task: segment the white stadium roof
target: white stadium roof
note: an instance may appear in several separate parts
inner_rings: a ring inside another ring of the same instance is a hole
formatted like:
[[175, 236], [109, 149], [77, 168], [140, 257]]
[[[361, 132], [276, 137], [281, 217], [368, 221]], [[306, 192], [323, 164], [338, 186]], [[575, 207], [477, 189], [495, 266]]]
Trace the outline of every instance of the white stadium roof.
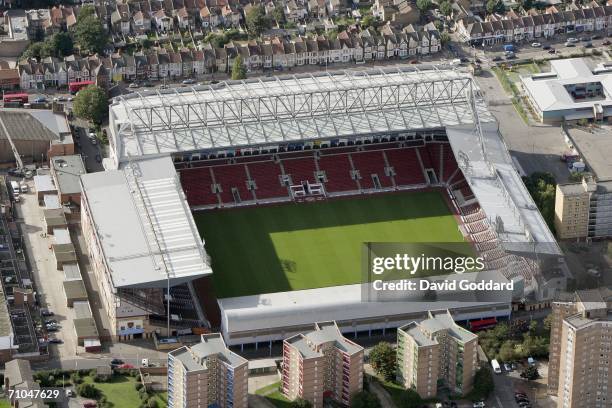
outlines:
[[505, 248], [512, 252], [533, 252], [543, 254], [561, 255], [562, 253], [555, 239], [514, 167], [506, 145], [502, 139], [496, 122], [481, 124], [481, 132], [472, 126], [463, 126], [447, 127], [446, 133], [457, 158], [457, 161], [480, 205], [489, 219]]
[[472, 123], [476, 112], [482, 121], [493, 120], [481, 98], [473, 98], [471, 94], [476, 91], [473, 78], [467, 73], [431, 65], [394, 67], [361, 71], [339, 71], [224, 82], [208, 86], [200, 86], [154, 91], [138, 91], [128, 95], [115, 98], [110, 107], [111, 135], [115, 165], [131, 156], [144, 156], [212, 149], [234, 148], [294, 141], [311, 140], [416, 129], [424, 129]]
[[[371, 328], [383, 328], [386, 318], [390, 323], [386, 327], [407, 323], [395, 319], [404, 315], [424, 313], [432, 309], [432, 305], [437, 310], [456, 310], [458, 320], [482, 317], [482, 310], [470, 316], [470, 308], [486, 308], [488, 315], [508, 316], [513, 294], [509, 291], [495, 292], [494, 299], [485, 301], [479, 299], [475, 292], [464, 292], [445, 296], [444, 291], [438, 291], [435, 305], [430, 301], [417, 300], [411, 301], [369, 301], [364, 300], [370, 284], [354, 284], [348, 285], [219, 299], [218, 303], [221, 309], [223, 333], [228, 345], [250, 342], [249, 338], [239, 338], [249, 333], [263, 341], [285, 338], [300, 331], [303, 326], [319, 321], [335, 320], [340, 325], [352, 322], [362, 331], [364, 324]], [[453, 276], [471, 281], [488, 281], [504, 283], [509, 281], [497, 270]], [[395, 296], [402, 298], [409, 296], [421, 296], [421, 292], [397, 291], [397, 293], [386, 292], [384, 297]]]
[[165, 287], [168, 279], [174, 285], [212, 273], [207, 258], [191, 213], [180, 186], [172, 160], [168, 157], [141, 160], [127, 164], [123, 169], [81, 175], [83, 191], [113, 283], [114, 287]]

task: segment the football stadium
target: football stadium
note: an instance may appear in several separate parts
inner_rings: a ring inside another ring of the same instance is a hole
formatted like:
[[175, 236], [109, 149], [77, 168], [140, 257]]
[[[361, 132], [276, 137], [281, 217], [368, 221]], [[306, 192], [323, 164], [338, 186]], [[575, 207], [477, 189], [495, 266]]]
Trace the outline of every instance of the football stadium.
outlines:
[[[137, 172], [139, 160], [171, 160], [176, 171], [174, 177], [187, 204], [203, 246], [200, 252], [205, 272], [180, 277], [180, 268], [167, 268], [168, 286], [187, 285], [202, 306], [205, 323], [222, 332], [228, 345], [269, 344], [303, 330], [317, 320], [335, 320], [343, 332], [358, 335], [390, 330], [422, 316], [432, 308], [431, 302], [362, 302], [361, 251], [363, 242], [467, 242], [486, 260], [486, 270], [477, 277], [502, 282], [515, 281], [515, 290], [492, 301], [437, 299], [435, 309], [450, 309], [456, 320], [463, 322], [508, 318], [513, 299], [547, 297], [556, 289], [549, 276], [541, 272], [539, 261], [542, 257], [561, 258], [559, 248], [516, 171], [497, 126], [471, 75], [449, 67], [421, 65], [370, 70], [336, 71], [224, 82], [212, 85], [154, 91], [141, 91], [115, 98], [110, 107], [110, 158], [104, 160], [105, 169], [123, 169], [131, 180], [149, 176]], [[147, 239], [154, 242], [152, 257], [172, 250], [172, 242], [160, 242], [153, 225]], [[151, 200], [136, 182], [138, 201], [145, 213]]]

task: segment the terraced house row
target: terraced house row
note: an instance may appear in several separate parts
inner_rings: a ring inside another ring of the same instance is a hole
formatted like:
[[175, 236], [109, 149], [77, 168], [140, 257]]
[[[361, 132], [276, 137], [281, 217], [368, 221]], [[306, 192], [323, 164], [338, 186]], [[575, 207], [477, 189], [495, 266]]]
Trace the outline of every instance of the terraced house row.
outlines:
[[313, 37], [298, 37], [289, 40], [276, 37], [266, 41], [230, 42], [220, 49], [208, 44], [197, 50], [185, 48], [175, 52], [160, 48], [133, 54], [114, 54], [108, 57], [96, 55], [87, 57], [68, 56], [62, 60], [50, 57], [38, 61], [34, 59], [21, 61], [18, 66], [21, 89], [40, 89], [64, 87], [72, 82], [93, 81], [99, 86], [107, 87], [112, 83], [122, 81], [194, 78], [216, 72], [230, 72], [236, 57], [240, 55], [249, 71], [268, 69], [287, 69], [298, 66], [343, 63], [363, 63], [377, 60], [404, 59], [437, 52], [441, 49], [440, 36], [432, 23], [417, 30], [411, 25], [400, 31], [387, 24], [378, 32], [372, 29], [360, 31], [343, 31], [334, 39], [323, 36]]
[[560, 34], [600, 31], [608, 30], [612, 25], [612, 5], [600, 6], [597, 2], [593, 1], [582, 8], [573, 4], [564, 10], [561, 5], [548, 7], [545, 11], [541, 12], [534, 9], [528, 11], [523, 14], [519, 14], [514, 11], [510, 11], [503, 15], [491, 14], [483, 21], [473, 17], [468, 17], [459, 21], [457, 31], [460, 37], [466, 42], [478, 45], [490, 45], [503, 42], [514, 42], [529, 41], [539, 38], [548, 38]]

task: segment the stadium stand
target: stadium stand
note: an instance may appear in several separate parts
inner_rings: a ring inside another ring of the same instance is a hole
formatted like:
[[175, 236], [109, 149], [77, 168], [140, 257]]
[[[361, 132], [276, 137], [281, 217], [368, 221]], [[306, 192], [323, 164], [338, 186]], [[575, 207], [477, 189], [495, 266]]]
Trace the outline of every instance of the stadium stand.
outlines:
[[279, 165], [272, 161], [263, 161], [261, 162], [254, 162], [246, 164], [252, 181], [253, 180], [256, 187], [255, 194], [258, 199], [265, 199], [279, 197], [288, 197], [288, 189], [281, 184], [280, 177], [282, 173]]
[[213, 179], [209, 167], [203, 167], [199, 168], [182, 169], [181, 174], [181, 182], [188, 201], [192, 205], [196, 206], [205, 205], [215, 205], [219, 203], [218, 195], [212, 192]]
[[352, 165], [347, 154], [334, 154], [332, 155], [322, 155], [319, 159], [319, 166], [325, 173], [327, 180], [325, 184], [326, 190], [331, 193], [336, 192], [354, 191], [358, 189], [358, 185], [353, 178], [351, 178]]
[[317, 170], [315, 160], [312, 152], [308, 152], [308, 154], [303, 157], [299, 157], [295, 158], [295, 154], [291, 154], [292, 158], [284, 158], [281, 160], [281, 164], [284, 170], [284, 174], [291, 176], [291, 184], [296, 185], [305, 182], [314, 183], [318, 182], [315, 176]]
[[232, 165], [222, 165], [211, 168], [215, 181], [220, 187], [220, 193], [221, 198], [224, 203], [231, 203], [245, 201], [253, 199], [252, 193], [247, 188], [248, 175], [244, 164], [236, 164]]
[[402, 185], [422, 184], [426, 183], [423, 170], [420, 166], [415, 148], [401, 148], [399, 149], [391, 149], [384, 151], [390, 166], [394, 167], [395, 174], [394, 178], [397, 185]]
[[[385, 174], [385, 164], [384, 157], [380, 151], [365, 151], [361, 152], [355, 152], [350, 154], [354, 166], [356, 170], [359, 170], [360, 177], [359, 182], [362, 189], [368, 189], [384, 187], [392, 187], [393, 183], [390, 177]], [[379, 185], [375, 185], [374, 179], [378, 179]]]

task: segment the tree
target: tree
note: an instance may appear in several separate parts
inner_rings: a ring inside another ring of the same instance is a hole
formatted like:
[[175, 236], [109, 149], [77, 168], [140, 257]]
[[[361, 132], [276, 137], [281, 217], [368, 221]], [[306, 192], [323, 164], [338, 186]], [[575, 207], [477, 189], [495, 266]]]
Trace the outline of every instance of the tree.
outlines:
[[247, 28], [250, 34], [254, 36], [258, 36], [266, 30], [270, 28], [270, 22], [268, 18], [265, 14], [265, 8], [261, 5], [250, 8], [246, 15], [246, 22]]
[[502, 1], [500, 0], [488, 0], [486, 4], [486, 9], [488, 13], [488, 14], [499, 13], [503, 13], [505, 9], [505, 7]]
[[426, 11], [430, 8], [432, 3], [431, 0], [417, 0], [416, 3], [417, 8], [422, 12], [422, 13]]
[[422, 406], [423, 401], [419, 394], [415, 390], [411, 389], [405, 389], [401, 394], [399, 401], [398, 408], [418, 408]]
[[370, 27], [376, 28], [377, 24], [377, 20], [376, 19], [373, 15], [369, 14], [368, 13], [361, 21], [361, 28], [365, 30], [366, 29]]
[[312, 408], [312, 404], [310, 401], [300, 398], [298, 398], [291, 402], [290, 406], [293, 408]]
[[107, 35], [100, 21], [93, 15], [86, 15], [86, 18], [79, 17], [77, 24], [75, 35], [76, 41], [80, 48], [94, 53], [100, 53], [107, 46]]
[[272, 17], [280, 27], [282, 25], [286, 22], [286, 20], [283, 8], [280, 5], [276, 5], [272, 12]]
[[79, 385], [76, 387], [77, 393], [80, 397], [96, 399], [100, 396], [100, 390], [93, 385], [93, 384], [88, 383], [84, 383]]
[[396, 352], [390, 344], [386, 342], [381, 342], [372, 348], [369, 358], [371, 365], [375, 372], [383, 377], [386, 381], [390, 381], [394, 379], [396, 371]]
[[372, 393], [365, 391], [360, 391], [352, 396], [350, 403], [350, 408], [381, 408], [381, 404], [376, 395]]
[[73, 41], [71, 37], [68, 33], [64, 32], [54, 34], [51, 38], [51, 43], [52, 47], [57, 53], [56, 57], [63, 57], [71, 55], [73, 52]]
[[551, 313], [547, 315], [543, 322], [543, 327], [548, 333], [550, 337], [550, 332], [552, 327], [553, 319], [553, 314]]
[[517, 344], [514, 341], [508, 340], [501, 345], [498, 355], [500, 360], [506, 362], [510, 362], [516, 360], [517, 356], [515, 345]]
[[73, 111], [77, 117], [87, 120], [99, 125], [104, 121], [108, 113], [108, 100], [105, 91], [95, 85], [91, 85], [86, 88], [79, 91], [73, 102]]
[[554, 231], [554, 216], [555, 196], [556, 182], [554, 177], [551, 173], [543, 172], [534, 172], [530, 176], [522, 178], [535, 203], [549, 227]]
[[474, 377], [474, 385], [472, 390], [467, 397], [473, 401], [480, 401], [486, 399], [493, 391], [495, 386], [493, 379], [493, 374], [489, 366], [484, 366], [477, 371]]
[[440, 4], [439, 9], [440, 11], [444, 16], [449, 17], [452, 15], [453, 11], [453, 9], [451, 3], [447, 0], [445, 0]]
[[538, 379], [540, 376], [536, 366], [532, 365], [530, 365], [524, 369], [521, 373], [520, 376], [523, 378], [529, 380], [527, 381], [532, 381]]
[[444, 31], [443, 31], [440, 36], [440, 40], [442, 44], [443, 45], [447, 44], [450, 40], [450, 35], [448, 32]]
[[232, 68], [231, 79], [233, 80], [237, 80], [246, 79], [246, 75], [247, 71], [242, 59], [241, 55], [237, 55], [234, 61]]

